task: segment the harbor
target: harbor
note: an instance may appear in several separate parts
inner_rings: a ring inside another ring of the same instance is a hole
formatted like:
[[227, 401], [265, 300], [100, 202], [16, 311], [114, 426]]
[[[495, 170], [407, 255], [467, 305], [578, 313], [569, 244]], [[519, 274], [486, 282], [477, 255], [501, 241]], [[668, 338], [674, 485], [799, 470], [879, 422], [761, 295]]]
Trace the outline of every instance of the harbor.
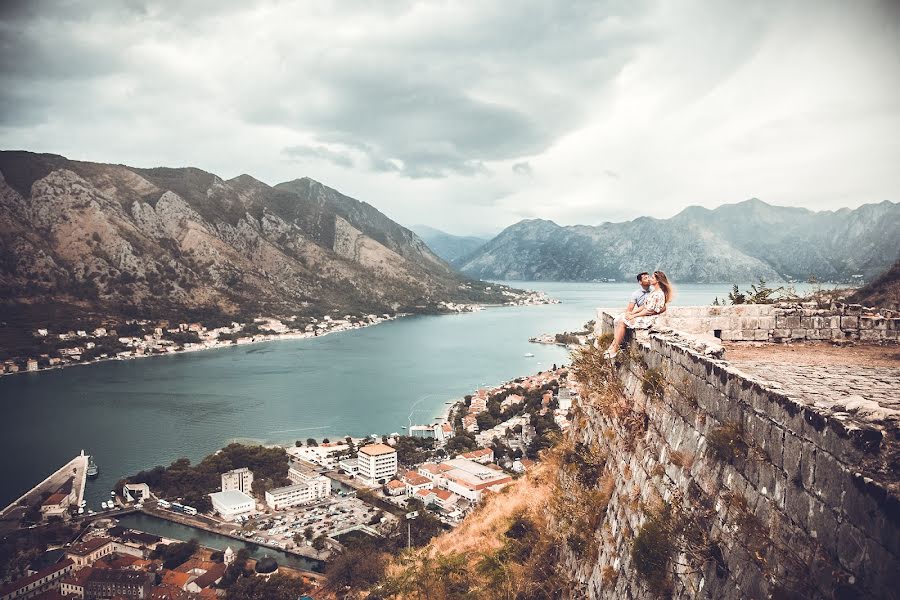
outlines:
[[69, 461], [39, 483], [14, 500], [0, 512], [0, 531], [4, 532], [18, 527], [19, 523], [28, 512], [38, 507], [42, 516], [57, 516], [61, 518], [74, 506], [77, 510], [84, 501], [85, 486], [90, 459], [82, 450], [80, 454]]

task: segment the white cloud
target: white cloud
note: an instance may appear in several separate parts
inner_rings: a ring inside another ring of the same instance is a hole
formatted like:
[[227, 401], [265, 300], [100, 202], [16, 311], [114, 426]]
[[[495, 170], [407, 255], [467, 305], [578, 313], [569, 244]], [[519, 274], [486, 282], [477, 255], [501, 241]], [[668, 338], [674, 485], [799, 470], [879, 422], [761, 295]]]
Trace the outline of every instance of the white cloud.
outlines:
[[307, 175], [373, 204], [401, 223], [421, 222], [457, 233], [491, 233], [521, 218], [542, 217], [566, 224], [671, 215], [690, 203], [711, 206], [755, 196], [773, 203], [827, 209], [898, 198], [900, 150], [900, 19], [893, 3], [763, 2], [453, 3], [336, 3], [238, 2], [93, 4], [92, 12], [53, 2], [6, 3], [0, 14], [3, 51], [0, 61], [0, 131], [5, 147], [64, 154], [72, 158], [147, 166], [198, 166], [227, 178], [245, 172], [271, 184]]

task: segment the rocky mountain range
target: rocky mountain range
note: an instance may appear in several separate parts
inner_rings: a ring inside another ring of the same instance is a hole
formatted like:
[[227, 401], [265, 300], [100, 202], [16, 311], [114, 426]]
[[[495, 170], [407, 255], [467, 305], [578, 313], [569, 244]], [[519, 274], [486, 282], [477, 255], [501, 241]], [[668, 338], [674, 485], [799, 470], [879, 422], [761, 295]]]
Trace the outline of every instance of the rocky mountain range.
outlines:
[[678, 282], [750, 282], [762, 277], [770, 281], [806, 280], [812, 275], [821, 281], [855, 281], [872, 279], [888, 268], [900, 256], [900, 204], [886, 201], [853, 209], [816, 212], [804, 209], [773, 206], [756, 199], [712, 209], [689, 207], [670, 219], [639, 218], [632, 221], [591, 226], [561, 226], [546, 220], [524, 220], [506, 229], [494, 239], [454, 264], [465, 274], [483, 279], [583, 281], [632, 278], [638, 271], [663, 269]]
[[489, 238], [484, 238], [473, 236], [458, 236], [424, 225], [414, 225], [409, 228], [414, 232], [440, 257], [451, 264], [460, 259], [472, 253], [489, 241]]
[[244, 174], [229, 181], [195, 168], [142, 168], [74, 161], [56, 155], [0, 151], [0, 287], [5, 321], [41, 322], [57, 314], [82, 313], [101, 316], [195, 318], [271, 315], [413, 311], [432, 311], [440, 301], [501, 302], [497, 289], [462, 277], [431, 251], [420, 238], [370, 206], [310, 179], [298, 179], [272, 187]]

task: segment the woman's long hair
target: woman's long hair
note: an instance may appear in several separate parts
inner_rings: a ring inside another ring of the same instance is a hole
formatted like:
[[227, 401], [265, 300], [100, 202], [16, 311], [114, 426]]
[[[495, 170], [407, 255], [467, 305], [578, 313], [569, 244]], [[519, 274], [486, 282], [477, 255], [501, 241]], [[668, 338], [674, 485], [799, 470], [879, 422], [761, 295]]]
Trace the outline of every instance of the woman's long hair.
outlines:
[[654, 277], [656, 278], [660, 288], [664, 293], [666, 303], [669, 303], [674, 297], [675, 291], [674, 286], [668, 279], [666, 275], [663, 271], [654, 271]]

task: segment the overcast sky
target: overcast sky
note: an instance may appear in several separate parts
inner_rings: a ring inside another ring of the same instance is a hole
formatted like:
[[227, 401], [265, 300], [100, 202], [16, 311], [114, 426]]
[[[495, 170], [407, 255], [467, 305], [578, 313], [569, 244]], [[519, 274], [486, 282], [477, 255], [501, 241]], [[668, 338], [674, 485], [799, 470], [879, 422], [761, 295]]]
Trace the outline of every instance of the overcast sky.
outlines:
[[245, 172], [271, 185], [306, 175], [375, 206], [402, 224], [422, 223], [458, 234], [492, 234], [523, 218], [548, 218], [562, 224], [592, 224], [647, 215], [667, 218], [692, 203], [710, 207], [756, 197], [773, 204], [833, 209], [900, 197], [900, 1], [732, 2], [728, 1], [494, 2], [261, 2], [229, 0], [82, 2], [0, 1], [0, 148], [58, 153], [74, 159], [141, 166], [195, 166], [229, 179]]

